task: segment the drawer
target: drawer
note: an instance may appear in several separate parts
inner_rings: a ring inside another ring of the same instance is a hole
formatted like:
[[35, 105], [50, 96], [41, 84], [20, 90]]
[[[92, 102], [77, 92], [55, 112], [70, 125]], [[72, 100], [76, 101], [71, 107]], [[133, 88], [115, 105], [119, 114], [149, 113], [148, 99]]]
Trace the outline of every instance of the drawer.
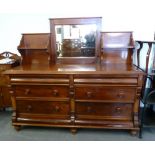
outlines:
[[87, 76], [89, 75], [83, 75], [85, 74], [81, 75], [82, 74], [78, 75], [74, 75], [74, 83], [77, 84], [90, 84], [94, 83], [95, 84], [105, 84], [106, 86], [106, 84], [110, 85], [108, 84], [112, 85], [110, 84], [115, 85], [132, 85], [136, 86], [138, 84], [137, 80], [137, 76], [133, 77], [123, 77], [125, 76], [121, 77], [116, 75], [111, 76], [113, 75], [107, 76], [109, 75], [103, 75], [105, 76], [101, 75], [99, 77], [98, 73], [96, 76], [95, 74], [91, 75]]
[[97, 119], [101, 119], [108, 120], [112, 119], [117, 120], [117, 119], [124, 120], [131, 120], [132, 118], [132, 114], [133, 104], [127, 103], [103, 103], [89, 103], [77, 102], [76, 105], [76, 118], [79, 119], [93, 119], [91, 120]]
[[127, 102], [133, 102], [135, 97], [136, 91], [136, 89], [132, 87], [118, 87], [112, 86], [114, 87], [98, 86], [85, 86], [81, 85], [83, 86], [76, 86], [75, 91], [75, 99], [78, 100], [101, 100], [110, 101]]
[[18, 97], [52, 97], [67, 98], [69, 95], [69, 86], [67, 85], [58, 85], [60, 86], [56, 85], [18, 85], [13, 87], [15, 92], [15, 95]]
[[20, 100], [20, 102], [18, 99], [17, 103], [17, 107], [16, 110], [18, 114], [22, 113], [37, 114], [43, 114], [50, 115], [48, 114], [55, 115], [62, 115], [66, 116], [66, 115], [68, 116], [69, 115], [69, 111], [70, 107], [68, 102], [54, 102], [48, 101], [50, 102], [46, 101], [24, 101]]

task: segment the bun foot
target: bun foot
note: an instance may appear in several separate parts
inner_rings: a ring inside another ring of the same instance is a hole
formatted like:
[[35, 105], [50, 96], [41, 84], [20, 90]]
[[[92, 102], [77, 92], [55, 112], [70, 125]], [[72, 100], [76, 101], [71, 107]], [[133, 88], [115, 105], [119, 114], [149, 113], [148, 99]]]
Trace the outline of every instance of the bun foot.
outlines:
[[77, 129], [75, 128], [71, 128], [70, 130], [72, 134], [76, 134], [77, 133]]
[[19, 125], [15, 125], [14, 127], [16, 131], [20, 131], [21, 130], [21, 126]]
[[131, 130], [130, 132], [132, 136], [136, 136], [138, 133], [138, 131], [136, 130]]

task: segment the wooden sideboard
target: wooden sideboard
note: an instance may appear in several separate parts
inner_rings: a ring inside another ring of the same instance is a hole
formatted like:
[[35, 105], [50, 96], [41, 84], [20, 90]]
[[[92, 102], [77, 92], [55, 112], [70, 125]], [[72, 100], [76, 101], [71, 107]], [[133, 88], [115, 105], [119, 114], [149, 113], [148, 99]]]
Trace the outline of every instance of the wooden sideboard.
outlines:
[[36, 65], [21, 67], [5, 72], [10, 75], [11, 91], [12, 101], [14, 113], [13, 112], [12, 122], [15, 128], [26, 125], [39, 126], [68, 127], [75, 133], [76, 128], [86, 127], [87, 128], [99, 128], [122, 129], [129, 129], [134, 132], [139, 130], [138, 116], [139, 104], [139, 98], [143, 80], [143, 75], [141, 71], [134, 66], [127, 66], [118, 64], [104, 65], [71, 65], [39, 66]]
[[[10, 77], [10, 91], [13, 109], [12, 124], [18, 131], [21, 126], [41, 126], [62, 127], [66, 127], [70, 128], [72, 133], [75, 133], [77, 128], [95, 128], [118, 129], [126, 129], [135, 134], [139, 129], [139, 99], [143, 83], [144, 72], [134, 65], [132, 59], [134, 48], [134, 44], [132, 36], [132, 32], [104, 32], [99, 35], [97, 30], [96, 48], [100, 46], [99, 40], [102, 46], [95, 52], [94, 57], [78, 57], [77, 59], [74, 57], [61, 57], [61, 46], [58, 51], [56, 44], [62, 45], [58, 42], [56, 36], [53, 31], [55, 30], [52, 25], [49, 41], [48, 39], [48, 35], [42, 34], [38, 34], [37, 38], [42, 35], [44, 35], [42, 39], [27, 43], [27, 42], [33, 35], [23, 35], [20, 45], [18, 47], [23, 59], [22, 65], [4, 72]], [[79, 20], [81, 24], [93, 24], [100, 19], [88, 18], [87, 20], [78, 18], [78, 19], [58, 19], [50, 20], [51, 24], [56, 23], [61, 24], [65, 21], [69, 24], [75, 24], [69, 29], [79, 28], [75, 25]], [[62, 31], [61, 27], [58, 24], [57, 32]], [[43, 56], [37, 56], [37, 51], [39, 51]], [[86, 44], [81, 41], [83, 48]], [[35, 52], [33, 47], [35, 41]], [[80, 52], [80, 45], [78, 48], [78, 52]], [[70, 63], [66, 63], [68, 59]], [[22, 42], [24, 37], [25, 42]], [[51, 44], [54, 44], [51, 49]], [[41, 52], [39, 48], [43, 49]], [[35, 57], [31, 57], [35, 54]]]
[[1, 108], [3, 109], [9, 107], [13, 106], [12, 105], [11, 102], [11, 98], [9, 93], [9, 89], [8, 87], [9, 81], [7, 76], [2, 74], [2, 72], [4, 72], [6, 70], [10, 69], [10, 68], [18, 66], [20, 63], [20, 57], [18, 55], [8, 52], [4, 52], [0, 54], [0, 110]]

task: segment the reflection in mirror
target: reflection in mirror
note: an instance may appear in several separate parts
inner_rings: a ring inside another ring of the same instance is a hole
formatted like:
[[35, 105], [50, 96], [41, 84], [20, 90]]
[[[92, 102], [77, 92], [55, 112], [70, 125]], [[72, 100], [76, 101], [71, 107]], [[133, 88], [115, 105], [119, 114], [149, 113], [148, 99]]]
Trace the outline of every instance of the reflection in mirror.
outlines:
[[56, 42], [57, 57], [94, 57], [95, 55], [96, 38], [97, 28], [96, 24], [89, 24], [85, 25], [57, 25], [55, 26]]

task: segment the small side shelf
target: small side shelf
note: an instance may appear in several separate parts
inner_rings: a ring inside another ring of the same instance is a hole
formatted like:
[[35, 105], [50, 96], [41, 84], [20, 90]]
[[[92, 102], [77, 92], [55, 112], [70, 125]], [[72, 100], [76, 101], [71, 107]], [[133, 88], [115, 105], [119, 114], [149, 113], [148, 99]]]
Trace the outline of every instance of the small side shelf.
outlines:
[[130, 32], [101, 32], [101, 57], [101, 61], [105, 63], [121, 63], [132, 64], [133, 62], [132, 57], [133, 51], [135, 47], [133, 39], [133, 35], [132, 32], [128, 31]]
[[49, 63], [50, 56], [49, 55], [50, 46], [49, 42], [50, 34], [48, 33], [29, 33], [27, 34], [22, 34], [22, 38], [21, 39], [19, 47], [18, 45], [18, 50], [20, 53], [22, 57], [22, 64], [31, 64], [36, 63], [34, 64], [43, 63]]

